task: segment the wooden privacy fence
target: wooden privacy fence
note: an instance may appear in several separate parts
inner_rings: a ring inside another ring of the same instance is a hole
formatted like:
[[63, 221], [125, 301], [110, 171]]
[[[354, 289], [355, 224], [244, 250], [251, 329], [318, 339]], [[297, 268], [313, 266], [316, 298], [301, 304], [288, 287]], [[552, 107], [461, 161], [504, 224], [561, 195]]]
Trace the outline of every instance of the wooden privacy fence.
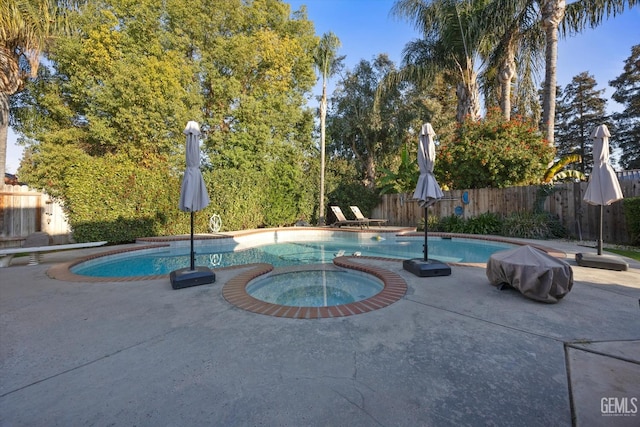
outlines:
[[[444, 198], [428, 209], [430, 214], [440, 218], [458, 214], [464, 218], [474, 217], [487, 212], [505, 215], [520, 211], [533, 211], [540, 186], [524, 186], [501, 189], [486, 188], [482, 189], [444, 191]], [[564, 183], [555, 185], [553, 193], [546, 197], [544, 204], [544, 210], [556, 216], [574, 239], [587, 240], [597, 240], [599, 231], [599, 215], [600, 207], [587, 204], [583, 199], [588, 183]], [[387, 218], [390, 224], [402, 226], [415, 226], [424, 215], [424, 211], [412, 197], [411, 194], [392, 194], [384, 195], [381, 202], [371, 213], [371, 218]], [[623, 244], [630, 243], [630, 235], [627, 229], [623, 208], [623, 203], [620, 201], [604, 207], [603, 224], [603, 241], [610, 243]], [[620, 181], [624, 198], [640, 196], [640, 179]]]
[[[52, 236], [55, 244], [65, 244], [71, 242], [71, 232], [63, 208], [46, 194], [31, 189], [26, 186], [6, 185], [0, 192], [0, 224], [2, 232], [0, 236], [0, 247], [18, 246], [21, 239], [36, 231], [44, 231]], [[519, 211], [533, 211], [539, 186], [526, 186], [501, 189], [482, 189], [445, 191], [444, 199], [429, 208], [429, 214], [440, 218], [458, 214], [465, 218], [474, 217], [487, 212], [491, 212], [503, 215]], [[544, 210], [558, 217], [573, 238], [583, 240], [596, 240], [598, 236], [599, 218], [599, 206], [592, 206], [582, 200], [587, 187], [587, 182], [556, 184], [554, 192], [545, 199]], [[411, 198], [411, 194], [391, 194], [382, 196], [382, 201], [371, 213], [371, 218], [387, 218], [391, 225], [409, 226], [414, 227], [423, 216], [424, 210]], [[623, 205], [620, 201], [604, 207], [603, 226], [603, 240], [609, 243], [625, 244], [631, 242], [623, 210]], [[620, 180], [624, 197], [640, 197], [640, 178]]]
[[0, 192], [0, 221], [2, 234], [0, 236], [0, 247], [19, 246], [22, 239], [32, 233], [39, 231], [47, 232], [53, 239], [53, 244], [65, 244], [70, 242], [70, 230], [65, 213], [61, 206], [48, 195], [29, 188], [28, 186], [12, 185], [5, 185]]

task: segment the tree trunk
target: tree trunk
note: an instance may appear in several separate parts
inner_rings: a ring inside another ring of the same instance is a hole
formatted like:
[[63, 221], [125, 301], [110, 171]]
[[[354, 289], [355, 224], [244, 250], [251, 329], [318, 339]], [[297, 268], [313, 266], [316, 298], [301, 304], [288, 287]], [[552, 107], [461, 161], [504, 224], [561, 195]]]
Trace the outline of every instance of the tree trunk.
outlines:
[[9, 119], [9, 96], [17, 92], [22, 85], [22, 81], [20, 72], [17, 61], [12, 52], [5, 47], [0, 47], [0, 180], [0, 188], [4, 187], [4, 180], [6, 169], [6, 162], [7, 142]]
[[365, 181], [364, 183], [367, 188], [372, 189], [375, 187], [376, 169], [376, 165], [373, 156], [370, 154], [364, 157], [365, 163]]
[[511, 106], [511, 84], [516, 73], [514, 56], [513, 52], [509, 52], [507, 57], [501, 67], [498, 77], [500, 88], [500, 105], [504, 119], [508, 121], [510, 120]]
[[474, 120], [478, 120], [480, 117], [480, 99], [476, 73], [471, 69], [466, 71], [467, 76], [457, 85], [456, 94], [458, 102], [456, 117], [458, 122], [464, 122], [465, 117], [469, 116]]
[[7, 137], [8, 139], [8, 123], [9, 111], [8, 96], [5, 92], [0, 92], [0, 180], [0, 190], [3, 188], [6, 169]]
[[325, 181], [325, 136], [326, 118], [327, 108], [326, 79], [323, 77], [322, 97], [320, 107], [320, 148], [321, 152], [320, 155], [321, 159], [320, 176], [320, 195], [318, 223], [319, 226], [325, 226], [325, 209], [324, 205]]
[[542, 22], [545, 29], [546, 37], [545, 66], [545, 78], [543, 94], [543, 132], [549, 144], [554, 147], [555, 110], [557, 77], [556, 75], [558, 35], [558, 27], [560, 22], [564, 16], [566, 4], [564, 0], [543, 0], [541, 5], [542, 13]]

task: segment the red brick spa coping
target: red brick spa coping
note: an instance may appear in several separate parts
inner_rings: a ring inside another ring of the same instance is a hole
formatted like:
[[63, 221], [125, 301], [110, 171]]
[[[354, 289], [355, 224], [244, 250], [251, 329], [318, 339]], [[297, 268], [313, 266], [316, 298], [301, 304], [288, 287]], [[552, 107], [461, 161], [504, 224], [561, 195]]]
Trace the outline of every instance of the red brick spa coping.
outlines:
[[[388, 258], [366, 257], [355, 257], [343, 256], [334, 258], [333, 263], [339, 267], [356, 270], [376, 277], [383, 282], [383, 289], [372, 297], [352, 303], [325, 307], [309, 307], [287, 306], [264, 302], [249, 295], [246, 290], [247, 285], [254, 279], [275, 269], [269, 264], [253, 264], [253, 268], [237, 275], [231, 279], [223, 286], [222, 295], [229, 303], [239, 308], [255, 313], [287, 318], [308, 319], [328, 318], [341, 317], [364, 313], [380, 309], [397, 301], [403, 297], [407, 290], [407, 284], [398, 274], [378, 267], [356, 263], [353, 258], [376, 260], [389, 260]], [[317, 270], [317, 266], [310, 265], [306, 268], [288, 269], [281, 269], [285, 271], [300, 271]]]
[[[407, 291], [407, 284], [398, 274], [382, 268], [357, 262], [356, 260], [375, 260], [397, 262], [402, 262], [402, 260], [381, 257], [351, 256], [334, 257], [333, 263], [338, 267], [354, 270], [376, 277], [383, 282], [383, 290], [372, 297], [352, 303], [326, 307], [299, 307], [278, 305], [259, 300], [246, 293], [246, 287], [251, 281], [274, 270], [271, 264], [261, 263], [218, 268], [220, 270], [245, 269], [229, 280], [222, 288], [222, 295], [227, 302], [249, 312], [286, 318], [309, 319], [342, 317], [369, 312], [383, 308], [401, 299]], [[148, 238], [139, 240], [147, 243], [154, 242], [159, 243], [117, 249], [83, 257], [67, 262], [54, 265], [47, 272], [48, 276], [55, 279], [74, 282], [131, 282], [158, 279], [168, 279], [168, 275], [135, 276], [131, 277], [98, 277], [77, 275], [70, 271], [73, 266], [89, 260], [104, 256], [146, 249], [170, 246], [168, 242], [180, 240], [187, 240], [188, 236], [173, 236], [169, 237]], [[430, 236], [447, 238], [452, 237], [496, 241], [513, 244], [530, 244], [496, 236], [468, 235], [432, 232]], [[317, 270], [319, 265], [306, 265], [301, 267], [278, 269], [278, 271], [294, 271]], [[536, 244], [532, 245], [556, 257], [565, 258], [566, 254]], [[215, 239], [233, 237], [228, 235], [209, 235], [196, 238]], [[394, 229], [394, 233], [410, 236], [423, 236], [423, 233], [409, 232], [399, 232]], [[458, 265], [485, 267], [484, 263], [462, 263]], [[386, 230], [368, 230], [368, 232], [391, 232]], [[252, 233], [243, 231], [243, 235]], [[357, 232], [356, 230], [341, 230]]]

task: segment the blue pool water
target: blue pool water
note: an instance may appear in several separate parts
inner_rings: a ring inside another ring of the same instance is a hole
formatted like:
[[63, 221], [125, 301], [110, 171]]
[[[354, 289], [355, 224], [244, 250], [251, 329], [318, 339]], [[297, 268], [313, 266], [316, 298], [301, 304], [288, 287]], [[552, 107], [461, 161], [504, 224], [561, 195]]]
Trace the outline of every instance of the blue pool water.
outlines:
[[356, 273], [345, 271], [308, 270], [279, 274], [259, 279], [248, 285], [246, 289], [247, 293], [260, 300], [274, 304], [301, 307], [322, 307], [339, 305], [351, 303], [369, 298], [380, 292], [383, 288], [382, 282]]
[[[402, 259], [419, 258], [423, 256], [423, 247], [424, 239], [420, 237], [391, 237], [385, 240], [369, 239], [361, 239], [350, 237], [332, 237], [321, 241], [302, 241], [275, 243], [234, 251], [233, 246], [196, 246], [196, 265], [216, 268], [253, 263], [268, 263], [276, 267], [324, 263], [331, 263], [335, 256], [357, 254], [361, 255]], [[93, 259], [74, 266], [71, 271], [75, 274], [98, 277], [126, 277], [168, 274], [172, 271], [190, 266], [189, 247], [147, 251], [138, 251]], [[470, 239], [445, 239], [437, 237], [430, 237], [428, 243], [429, 257], [445, 262], [485, 263], [494, 252], [515, 247], [508, 244]]]

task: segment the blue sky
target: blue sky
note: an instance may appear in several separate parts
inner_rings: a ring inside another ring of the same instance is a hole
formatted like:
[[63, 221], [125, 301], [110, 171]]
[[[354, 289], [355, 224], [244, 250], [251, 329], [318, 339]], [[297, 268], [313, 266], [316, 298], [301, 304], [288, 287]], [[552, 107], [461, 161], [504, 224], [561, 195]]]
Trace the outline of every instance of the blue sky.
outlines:
[[[410, 23], [391, 16], [389, 12], [396, 0], [288, 0], [294, 11], [302, 5], [306, 5], [308, 18], [315, 23], [316, 34], [320, 35], [331, 30], [341, 39], [342, 46], [338, 54], [346, 56], [347, 67], [351, 68], [362, 59], [371, 60], [380, 53], [387, 53], [396, 64], [400, 66], [402, 50], [407, 42], [420, 36]], [[593, 75], [600, 89], [608, 89], [608, 82], [622, 73], [624, 62], [630, 55], [632, 46], [640, 43], [640, 6], [611, 19], [607, 20], [599, 28], [586, 30], [582, 33], [573, 37], [560, 40], [558, 48], [558, 84], [563, 87], [570, 83], [572, 78], [585, 70]], [[609, 89], [605, 94], [608, 99], [613, 91]], [[620, 108], [610, 101], [610, 108]]]
[[[350, 70], [362, 59], [371, 60], [381, 53], [387, 53], [396, 64], [400, 66], [402, 49], [407, 42], [418, 37], [411, 24], [393, 17], [389, 13], [396, 0], [289, 0], [292, 10], [298, 10], [302, 5], [306, 5], [308, 19], [313, 21], [317, 36], [331, 30], [340, 38], [342, 46], [338, 54], [346, 56], [346, 65]], [[630, 56], [632, 46], [640, 43], [640, 8], [637, 7], [607, 21], [597, 28], [586, 30], [582, 33], [573, 37], [561, 40], [558, 47], [558, 84], [563, 87], [570, 83], [572, 78], [585, 70], [593, 75], [598, 84], [597, 88], [606, 89], [605, 96], [608, 100], [608, 111], [620, 110], [620, 106], [609, 99], [613, 91], [607, 83], [622, 73], [625, 59]], [[15, 137], [10, 130], [7, 152], [7, 171], [16, 173], [23, 148], [15, 145]], [[319, 86], [313, 91], [319, 94]]]

